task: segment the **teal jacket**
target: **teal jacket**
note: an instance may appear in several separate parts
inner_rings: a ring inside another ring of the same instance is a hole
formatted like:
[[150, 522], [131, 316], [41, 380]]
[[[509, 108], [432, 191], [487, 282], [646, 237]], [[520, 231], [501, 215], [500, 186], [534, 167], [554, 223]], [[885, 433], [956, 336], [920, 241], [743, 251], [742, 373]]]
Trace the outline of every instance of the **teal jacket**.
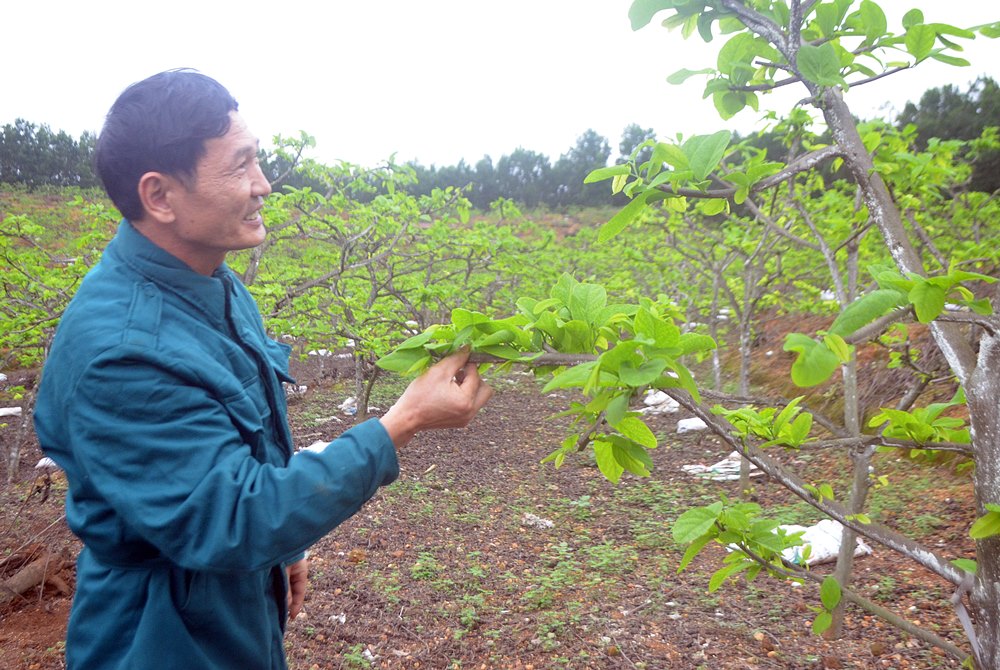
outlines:
[[397, 452], [378, 420], [366, 421], [343, 434], [321, 452], [294, 453], [281, 381], [288, 381], [288, 348], [267, 338], [254, 300], [226, 265], [209, 277], [197, 274], [146, 239], [125, 220], [99, 263], [86, 277], [62, 319], [44, 369], [35, 412], [35, 427], [43, 450], [64, 469], [68, 480], [67, 521], [84, 545], [77, 563], [77, 588], [67, 632], [67, 666], [82, 669], [285, 669], [282, 637], [287, 616], [284, 566], [361, 507], [379, 488], [398, 477]]

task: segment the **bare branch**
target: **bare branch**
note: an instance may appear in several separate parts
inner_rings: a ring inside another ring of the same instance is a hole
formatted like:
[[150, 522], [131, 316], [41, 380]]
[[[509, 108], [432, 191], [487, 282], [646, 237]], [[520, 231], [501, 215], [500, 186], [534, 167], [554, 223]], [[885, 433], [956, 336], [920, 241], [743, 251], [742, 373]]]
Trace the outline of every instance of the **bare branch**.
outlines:
[[[931, 631], [915, 625], [904, 617], [900, 616], [842, 585], [841, 590], [842, 597], [860, 607], [864, 610], [888, 622], [894, 626], [933, 646], [937, 646], [959, 661], [964, 660], [968, 653]], [[783, 560], [783, 568], [775, 565], [744, 546], [739, 544], [739, 550], [753, 560], [769, 570], [788, 577], [805, 579], [821, 585], [825, 577]]]
[[718, 5], [736, 15], [738, 19], [749, 28], [769, 41], [777, 47], [784, 53], [788, 48], [788, 42], [781, 26], [749, 7], [739, 0], [722, 0]]
[[686, 409], [699, 418], [721, 439], [733, 450], [737, 451], [766, 474], [803, 500], [823, 513], [856, 532], [909, 558], [941, 577], [954, 584], [960, 584], [964, 578], [964, 572], [930, 550], [911, 539], [887, 527], [873, 523], [866, 524], [857, 522], [843, 505], [835, 501], [818, 501], [806, 487], [806, 483], [799, 477], [765, 455], [753, 445], [745, 444], [730, 432], [718, 419], [696, 403], [687, 393], [677, 389], [665, 389], [666, 393]]
[[1000, 335], [1000, 325], [997, 320], [970, 312], [947, 310], [937, 317], [938, 321], [973, 324], [979, 326], [994, 336]]
[[[825, 161], [841, 155], [840, 149], [835, 145], [830, 145], [798, 157], [779, 172], [765, 178], [754, 184], [750, 190], [755, 193], [772, 187], [800, 173], [811, 170]], [[735, 186], [723, 188], [711, 189], [705, 191], [687, 188], [674, 189], [668, 185], [662, 185], [657, 189], [672, 196], [681, 196], [704, 199], [711, 198], [724, 198], [728, 199], [734, 196], [739, 189]]]

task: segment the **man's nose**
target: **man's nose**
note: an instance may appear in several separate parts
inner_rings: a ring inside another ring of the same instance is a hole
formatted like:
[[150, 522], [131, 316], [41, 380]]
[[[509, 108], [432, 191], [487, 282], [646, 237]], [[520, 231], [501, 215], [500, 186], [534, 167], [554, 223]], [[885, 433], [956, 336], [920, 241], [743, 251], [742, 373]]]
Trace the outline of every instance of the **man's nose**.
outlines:
[[267, 197], [272, 191], [270, 183], [264, 174], [259, 163], [255, 163], [256, 174], [253, 178], [253, 195], [257, 197]]

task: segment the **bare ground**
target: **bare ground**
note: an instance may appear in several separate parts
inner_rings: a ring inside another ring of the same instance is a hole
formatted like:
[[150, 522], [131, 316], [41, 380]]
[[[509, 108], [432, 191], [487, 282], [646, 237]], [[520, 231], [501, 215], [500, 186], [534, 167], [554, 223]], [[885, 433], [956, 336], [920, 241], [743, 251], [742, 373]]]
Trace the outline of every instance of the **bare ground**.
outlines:
[[[564, 424], [547, 418], [565, 407], [566, 398], [542, 396], [528, 376], [495, 380], [496, 396], [469, 429], [421, 435], [401, 453], [402, 477], [313, 548], [311, 583], [304, 614], [290, 624], [286, 645], [292, 670], [339, 668], [898, 668], [921, 669], [958, 667], [940, 652], [851, 607], [843, 639], [828, 642], [809, 631], [819, 597], [811, 587], [797, 587], [766, 577], [728, 584], [710, 594], [706, 584], [724, 550], [710, 547], [685, 573], [675, 572], [683, 550], [671, 539], [670, 525], [684, 509], [738, 493], [736, 482], [707, 482], [684, 474], [680, 465], [716, 462], [728, 453], [706, 434], [676, 435], [677, 414], [661, 415], [651, 422], [661, 441], [651, 479], [627, 476], [613, 487], [583, 455], [558, 469], [538, 462], [562, 441]], [[68, 611], [73, 581], [72, 561], [79, 547], [61, 519], [64, 483], [56, 473], [50, 483], [37, 479], [38, 446], [28, 441], [15, 483], [0, 490], [0, 560], [14, 553], [47, 552], [66, 561], [57, 578], [21, 596], [0, 613], [0, 668], [42, 670], [64, 667], [63, 639]], [[967, 531], [972, 519], [971, 489], [966, 478], [943, 469], [928, 472], [890, 455], [879, 456], [878, 472], [889, 474], [894, 486], [872, 499], [873, 514], [951, 557], [973, 557]], [[855, 589], [961, 644], [961, 630], [948, 604], [949, 586], [889, 551], [876, 547], [873, 555], [857, 559]], [[302, 366], [298, 379], [310, 389], [292, 403], [292, 423], [299, 447], [334, 436], [354, 421], [337, 410], [346, 393], [345, 383]], [[828, 452], [787, 454], [780, 457], [815, 480], [843, 482], [848, 468], [845, 456]], [[819, 518], [779, 487], [757, 478], [754, 496], [768, 511], [790, 513], [797, 523], [813, 523]], [[16, 432], [14, 423], [0, 430], [0, 441], [6, 453]], [[9, 565], [0, 580], [17, 571]]]

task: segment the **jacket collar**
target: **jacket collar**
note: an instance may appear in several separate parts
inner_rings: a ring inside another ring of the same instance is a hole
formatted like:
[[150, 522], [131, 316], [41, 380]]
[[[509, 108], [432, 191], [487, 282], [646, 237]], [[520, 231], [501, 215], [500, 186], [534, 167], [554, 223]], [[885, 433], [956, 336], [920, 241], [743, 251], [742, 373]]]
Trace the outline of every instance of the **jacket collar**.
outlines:
[[114, 239], [107, 249], [119, 260], [162, 289], [175, 294], [220, 324], [224, 322], [226, 298], [225, 293], [233, 290], [235, 275], [224, 263], [209, 277], [196, 272], [181, 260], [157, 246], [147, 238], [126, 219], [122, 219]]

